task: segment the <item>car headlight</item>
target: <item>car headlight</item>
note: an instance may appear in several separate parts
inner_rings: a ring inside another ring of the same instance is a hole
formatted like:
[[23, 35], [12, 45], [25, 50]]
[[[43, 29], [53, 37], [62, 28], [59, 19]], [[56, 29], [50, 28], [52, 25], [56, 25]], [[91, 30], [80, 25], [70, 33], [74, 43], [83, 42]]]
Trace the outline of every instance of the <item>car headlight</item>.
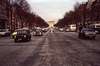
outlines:
[[15, 32], [11, 35], [16, 35], [18, 33], [16, 32]]
[[2, 35], [5, 35], [5, 33], [2, 33]]
[[94, 32], [93, 34], [95, 35], [97, 33]]
[[13, 37], [16, 38], [16, 36]]
[[24, 38], [26, 38], [26, 35], [24, 35]]

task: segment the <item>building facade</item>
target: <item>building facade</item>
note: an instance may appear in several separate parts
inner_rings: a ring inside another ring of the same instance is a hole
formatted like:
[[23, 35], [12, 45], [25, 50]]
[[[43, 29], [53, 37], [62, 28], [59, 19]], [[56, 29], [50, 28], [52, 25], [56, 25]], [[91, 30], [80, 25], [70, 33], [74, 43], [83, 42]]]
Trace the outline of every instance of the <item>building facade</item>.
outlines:
[[4, 29], [7, 28], [7, 22], [6, 9], [6, 0], [0, 0], [0, 29]]

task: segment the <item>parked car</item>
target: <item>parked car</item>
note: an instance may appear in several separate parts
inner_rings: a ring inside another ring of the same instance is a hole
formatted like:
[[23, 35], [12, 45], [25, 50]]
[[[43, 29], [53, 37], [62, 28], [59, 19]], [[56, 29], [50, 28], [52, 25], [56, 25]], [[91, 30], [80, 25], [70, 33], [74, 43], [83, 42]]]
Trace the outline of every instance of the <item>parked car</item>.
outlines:
[[11, 32], [7, 29], [0, 29], [0, 36], [10, 36], [11, 34]]
[[33, 34], [35, 36], [42, 36], [43, 35], [42, 30], [43, 29], [34, 29]]
[[65, 31], [66, 32], [70, 32], [70, 28], [66, 28]]
[[84, 38], [89, 37], [93, 39], [95, 39], [96, 35], [95, 31], [92, 29], [87, 28], [83, 28], [81, 31], [80, 33], [79, 31], [78, 37], [80, 38]]
[[89, 27], [90, 28], [94, 30], [97, 34], [100, 34], [100, 23], [96, 24], [90, 24]]
[[42, 28], [42, 32], [47, 32], [49, 30], [46, 28]]
[[63, 28], [59, 28], [59, 31], [62, 32], [65, 30]]
[[31, 39], [31, 35], [29, 30], [21, 29], [19, 30], [18, 30], [16, 35], [14, 37], [14, 41], [17, 42], [19, 40], [30, 41]]

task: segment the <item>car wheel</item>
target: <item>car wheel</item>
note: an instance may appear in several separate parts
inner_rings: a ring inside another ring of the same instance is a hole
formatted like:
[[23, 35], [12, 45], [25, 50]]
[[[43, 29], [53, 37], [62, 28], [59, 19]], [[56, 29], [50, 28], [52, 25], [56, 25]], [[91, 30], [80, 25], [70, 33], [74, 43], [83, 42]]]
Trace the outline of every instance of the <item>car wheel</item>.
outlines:
[[14, 42], [17, 42], [17, 39], [14, 39]]
[[8, 35], [11, 36], [11, 34]]
[[93, 36], [92, 39], [95, 39], [95, 36]]
[[78, 35], [78, 38], [80, 38], [80, 35]]
[[29, 38], [29, 41], [31, 41], [31, 38]]
[[6, 37], [10, 36], [8, 35], [10, 34], [5, 34]]
[[12, 39], [14, 39], [14, 36], [12, 36]]
[[78, 34], [78, 38], [81, 38], [81, 36], [82, 35]]
[[84, 39], [86, 39], [86, 37], [84, 36], [81, 37]]
[[42, 37], [42, 34], [41, 35]]
[[7, 37], [9, 35], [5, 34], [4, 37]]
[[28, 42], [29, 39], [28, 38], [24, 41]]

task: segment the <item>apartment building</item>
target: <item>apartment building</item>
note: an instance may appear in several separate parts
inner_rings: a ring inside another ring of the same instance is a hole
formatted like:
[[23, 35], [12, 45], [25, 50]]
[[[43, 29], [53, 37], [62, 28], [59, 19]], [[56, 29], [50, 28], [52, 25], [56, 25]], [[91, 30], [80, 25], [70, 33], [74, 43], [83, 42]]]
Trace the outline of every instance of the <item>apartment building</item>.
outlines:
[[88, 9], [92, 9], [91, 8], [92, 3], [96, 0], [88, 0], [87, 7]]
[[7, 25], [7, 19], [6, 12], [5, 8], [6, 10], [6, 1], [4, 0], [0, 0], [0, 29], [7, 28], [6, 23]]

